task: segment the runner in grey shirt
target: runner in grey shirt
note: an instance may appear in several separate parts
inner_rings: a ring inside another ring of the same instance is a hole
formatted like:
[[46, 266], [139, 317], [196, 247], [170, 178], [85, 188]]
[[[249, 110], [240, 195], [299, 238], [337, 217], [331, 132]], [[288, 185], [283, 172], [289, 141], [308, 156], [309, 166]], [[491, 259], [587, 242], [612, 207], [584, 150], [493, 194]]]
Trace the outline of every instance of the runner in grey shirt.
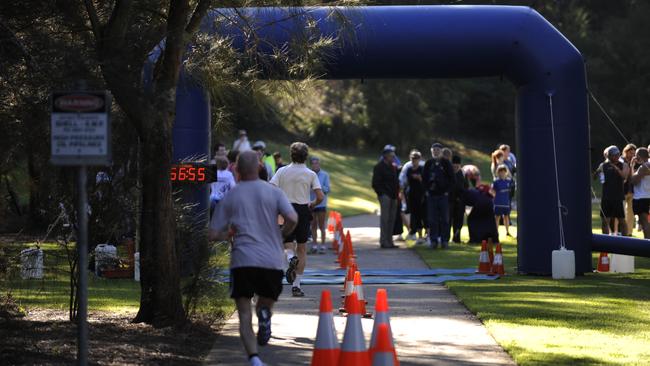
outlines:
[[[298, 220], [297, 214], [287, 198], [279, 188], [258, 179], [258, 155], [251, 150], [240, 154], [237, 161], [237, 167], [241, 180], [218, 205], [210, 225], [210, 238], [222, 240], [229, 238], [233, 239], [230, 270], [230, 284], [231, 296], [235, 301], [238, 311], [241, 337], [251, 365], [256, 366], [264, 365], [259, 358], [257, 346], [267, 344], [271, 335], [271, 308], [281, 294], [284, 262], [283, 239], [293, 231]], [[251, 297], [258, 295], [256, 310], [258, 321], [257, 345], [252, 325]], [[284, 224], [281, 230], [277, 223], [279, 214], [284, 218]]]

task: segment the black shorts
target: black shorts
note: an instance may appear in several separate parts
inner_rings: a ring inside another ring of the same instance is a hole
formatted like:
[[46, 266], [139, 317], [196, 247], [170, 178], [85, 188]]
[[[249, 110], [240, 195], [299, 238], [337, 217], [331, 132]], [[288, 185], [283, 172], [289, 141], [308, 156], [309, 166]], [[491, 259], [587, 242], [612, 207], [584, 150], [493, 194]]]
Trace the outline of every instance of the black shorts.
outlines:
[[644, 213], [648, 214], [650, 210], [650, 198], [647, 198], [643, 199], [634, 199], [633, 202], [633, 211], [635, 215], [643, 214]]
[[293, 232], [286, 238], [285, 238], [284, 242], [293, 242], [294, 240], [298, 243], [306, 243], [310, 234], [311, 230], [311, 226], [312, 214], [310, 209], [308, 205], [304, 205], [292, 203], [293, 207], [297, 213], [298, 217], [298, 222]]
[[278, 270], [255, 267], [238, 267], [230, 270], [230, 297], [234, 299], [239, 298], [251, 298], [256, 294], [263, 297], [270, 298], [276, 301], [283, 289], [282, 280], [284, 275], [282, 270]]
[[625, 218], [624, 205], [624, 201], [613, 200], [609, 200], [603, 199], [601, 202], [601, 206], [602, 212], [606, 218]]
[[327, 208], [325, 207], [316, 207], [312, 209], [312, 212], [326, 212]]

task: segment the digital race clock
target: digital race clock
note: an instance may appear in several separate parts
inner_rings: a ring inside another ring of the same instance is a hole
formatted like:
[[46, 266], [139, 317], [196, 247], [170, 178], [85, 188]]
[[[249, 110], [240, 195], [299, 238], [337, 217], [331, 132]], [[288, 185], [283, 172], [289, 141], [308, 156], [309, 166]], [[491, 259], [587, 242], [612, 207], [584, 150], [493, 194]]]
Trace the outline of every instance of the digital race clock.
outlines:
[[180, 164], [172, 164], [170, 171], [170, 180], [175, 183], [190, 183], [201, 184], [214, 182], [217, 180], [216, 171], [216, 167], [214, 166], [203, 163], [182, 163]]

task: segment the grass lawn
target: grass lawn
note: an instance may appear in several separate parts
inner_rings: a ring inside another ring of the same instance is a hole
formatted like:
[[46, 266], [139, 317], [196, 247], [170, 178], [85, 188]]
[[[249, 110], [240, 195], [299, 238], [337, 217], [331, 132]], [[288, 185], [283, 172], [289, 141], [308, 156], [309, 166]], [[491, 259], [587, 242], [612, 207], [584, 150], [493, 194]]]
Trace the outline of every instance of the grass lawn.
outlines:
[[[514, 274], [516, 263], [516, 241], [508, 237], [503, 243], [507, 276], [496, 281], [475, 282], [453, 281], [446, 284], [470, 310], [480, 318], [497, 341], [514, 359], [519, 365], [650, 365], [650, 259], [636, 257], [636, 272], [632, 274], [589, 273], [574, 280], [557, 281], [548, 277], [522, 276]], [[421, 247], [414, 248], [431, 267], [461, 268], [478, 266], [479, 245], [453, 245], [446, 251], [434, 251]], [[595, 209], [593, 222], [599, 227], [598, 212]], [[468, 236], [465, 227], [463, 234], [464, 242]], [[594, 267], [597, 262], [597, 253], [594, 253]], [[505, 238], [505, 229], [501, 227], [501, 233]], [[599, 228], [594, 227], [594, 232], [600, 232]]]
[[[69, 272], [64, 250], [55, 243], [42, 243], [41, 248], [44, 252], [44, 279], [21, 280], [18, 273], [13, 273], [8, 281], [0, 287], [8, 289], [19, 304], [27, 309], [35, 308], [67, 311], [69, 302]], [[136, 313], [139, 307], [140, 293], [140, 283], [130, 279], [107, 279], [95, 276], [94, 273], [88, 272], [88, 279], [89, 296], [88, 303], [89, 311], [95, 311], [117, 313]], [[203, 298], [197, 310], [218, 311], [222, 314], [229, 314], [234, 307], [227, 295], [227, 284], [212, 290], [210, 296]], [[6, 244], [13, 247], [10, 252], [16, 253], [25, 247], [33, 247], [33, 244]], [[220, 255], [215, 261], [224, 262], [225, 255]], [[223, 266], [222, 262], [216, 264]]]

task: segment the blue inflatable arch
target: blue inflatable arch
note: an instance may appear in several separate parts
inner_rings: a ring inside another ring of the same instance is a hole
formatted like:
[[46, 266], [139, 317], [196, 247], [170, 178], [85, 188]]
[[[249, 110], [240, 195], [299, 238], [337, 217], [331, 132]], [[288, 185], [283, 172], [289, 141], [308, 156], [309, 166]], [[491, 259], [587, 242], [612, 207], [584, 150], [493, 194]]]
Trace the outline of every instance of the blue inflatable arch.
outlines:
[[[560, 246], [559, 214], [553, 159], [554, 154], [551, 115], [554, 122], [560, 200], [563, 206], [562, 216], [567, 248], [575, 251], [577, 274], [592, 271], [591, 252], [592, 244], [590, 186], [590, 166], [587, 89], [584, 63], [580, 52], [556, 29], [537, 12], [527, 7], [495, 6], [387, 6], [337, 9], [352, 23], [356, 38], [350, 42], [344, 42], [327, 61], [325, 79], [355, 78], [460, 78], [502, 76], [511, 81], [517, 89], [516, 106], [516, 124], [519, 198], [518, 223], [518, 270], [523, 273], [551, 274], [551, 252]], [[316, 20], [321, 34], [337, 36], [342, 28], [336, 17], [331, 17], [331, 8], [302, 8], [302, 14], [294, 9], [273, 8], [243, 9], [245, 15], [251, 17], [259, 35], [271, 44], [278, 46], [289, 43], [292, 37], [302, 31], [307, 20]], [[174, 136], [175, 158], [208, 153], [210, 121], [209, 100], [198, 86], [187, 85], [179, 88]], [[236, 47], [243, 47], [244, 39], [239, 29], [214, 29], [212, 20], [217, 14], [213, 11], [206, 23], [206, 32], [220, 32], [232, 36]], [[224, 8], [218, 12], [234, 14]], [[435, 131], [431, 131], [431, 140], [436, 138]]]

